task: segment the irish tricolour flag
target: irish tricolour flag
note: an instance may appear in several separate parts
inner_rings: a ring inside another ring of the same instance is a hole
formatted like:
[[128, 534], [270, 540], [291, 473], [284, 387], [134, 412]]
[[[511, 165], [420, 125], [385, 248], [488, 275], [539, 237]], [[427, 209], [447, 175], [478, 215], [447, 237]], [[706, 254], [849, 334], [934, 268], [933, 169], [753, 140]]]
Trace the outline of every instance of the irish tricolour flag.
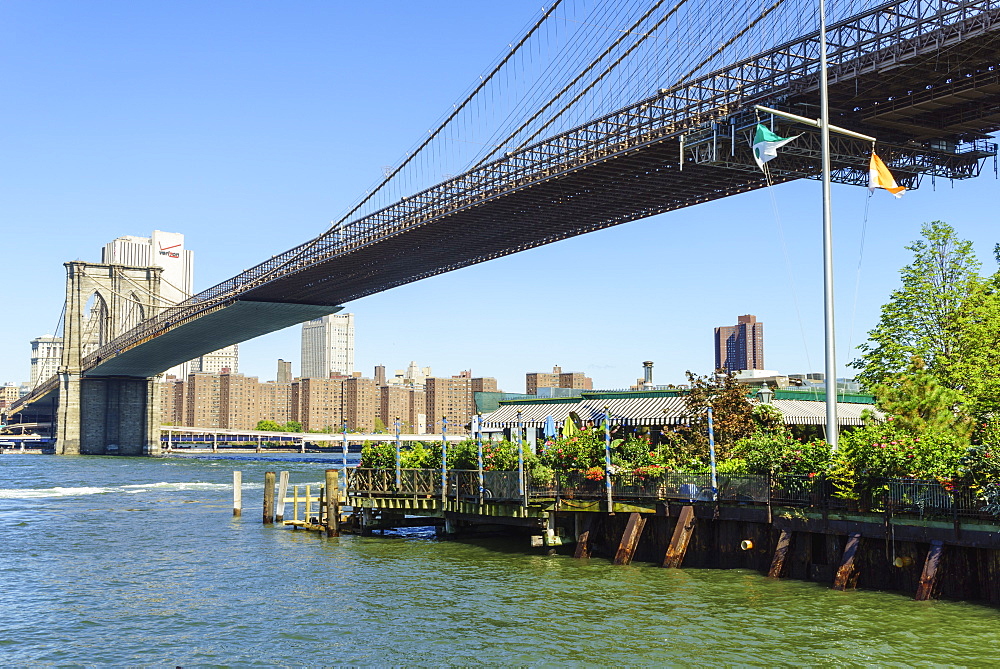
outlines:
[[873, 151], [870, 159], [869, 182], [869, 189], [871, 193], [877, 188], [882, 188], [890, 192], [897, 198], [901, 198], [902, 194], [907, 188], [898, 185], [893, 176], [884, 163]]
[[764, 170], [764, 164], [777, 156], [777, 149], [796, 139], [799, 135], [787, 138], [783, 138], [777, 135], [762, 124], [758, 124], [752, 146], [753, 150], [754, 158], [760, 168]]

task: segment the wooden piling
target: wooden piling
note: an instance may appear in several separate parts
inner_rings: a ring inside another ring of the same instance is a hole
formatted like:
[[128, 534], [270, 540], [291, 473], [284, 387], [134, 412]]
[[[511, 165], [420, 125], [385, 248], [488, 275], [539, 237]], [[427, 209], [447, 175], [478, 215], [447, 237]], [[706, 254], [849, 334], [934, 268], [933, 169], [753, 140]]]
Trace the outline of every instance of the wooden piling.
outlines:
[[340, 518], [339, 495], [339, 483], [338, 476], [339, 472], [335, 469], [327, 469], [325, 472], [325, 496], [326, 516], [325, 521], [327, 537], [335, 537], [340, 535], [340, 529], [339, 524]]
[[233, 517], [240, 517], [242, 512], [242, 472], [233, 470]]
[[683, 562], [696, 522], [693, 505], [686, 505], [681, 510], [669, 545], [664, 558], [662, 566], [666, 568], [679, 568]]
[[792, 534], [791, 530], [782, 530], [776, 547], [768, 575], [771, 578], [781, 578], [785, 569], [785, 561], [791, 544]]
[[288, 488], [289, 476], [289, 471], [281, 471], [279, 475], [277, 506], [275, 520], [278, 524], [284, 522], [284, 515], [286, 504], [286, 497]]
[[[577, 535], [577, 543], [574, 555], [576, 559], [590, 558], [591, 554], [591, 549], [590, 540], [592, 521], [592, 514], [586, 513], [587, 514], [577, 514], [577, 519], [580, 528]], [[583, 516], [582, 521], [579, 517]]]
[[943, 548], [943, 543], [939, 540], [933, 540], [926, 557], [915, 597], [916, 601], [925, 601], [933, 599], [937, 585], [938, 567], [939, 569]]
[[855, 558], [861, 543], [861, 534], [855, 533], [850, 535], [849, 539], [843, 553], [840, 565], [836, 573], [833, 589], [842, 591], [855, 588], [858, 576], [855, 566]]
[[618, 549], [614, 561], [614, 565], [627, 565], [631, 563], [633, 557], [646, 520], [640, 513], [634, 512], [630, 515]]
[[276, 476], [275, 472], [265, 472], [263, 503], [263, 524], [274, 524], [275, 492], [275, 482]]

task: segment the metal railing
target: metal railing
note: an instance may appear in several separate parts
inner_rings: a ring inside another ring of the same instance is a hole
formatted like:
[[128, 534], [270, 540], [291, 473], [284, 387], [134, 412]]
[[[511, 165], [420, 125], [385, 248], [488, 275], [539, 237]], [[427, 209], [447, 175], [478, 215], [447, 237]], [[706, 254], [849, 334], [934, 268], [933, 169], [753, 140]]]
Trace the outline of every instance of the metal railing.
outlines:
[[[672, 472], [656, 476], [632, 472], [620, 472], [612, 475], [612, 500], [624, 502], [679, 502], [686, 503], [713, 502], [729, 504], [790, 506], [835, 511], [873, 512], [934, 518], [1000, 518], [1000, 509], [990, 506], [967, 487], [910, 479], [881, 479], [874, 482], [871, 490], [848, 493], [823, 476], [777, 475], [717, 475], [718, 489], [713, 493], [710, 474]], [[518, 471], [483, 471], [482, 492], [478, 472], [474, 470], [449, 470], [445, 499], [467, 502], [526, 503], [559, 499], [606, 500], [607, 490], [603, 476], [590, 478], [582, 471], [561, 472], [550, 481], [531, 481], [529, 476], [521, 486]], [[395, 469], [356, 469], [348, 472], [348, 494], [355, 497], [372, 498], [442, 498], [441, 471], [432, 469], [403, 469], [397, 486]]]

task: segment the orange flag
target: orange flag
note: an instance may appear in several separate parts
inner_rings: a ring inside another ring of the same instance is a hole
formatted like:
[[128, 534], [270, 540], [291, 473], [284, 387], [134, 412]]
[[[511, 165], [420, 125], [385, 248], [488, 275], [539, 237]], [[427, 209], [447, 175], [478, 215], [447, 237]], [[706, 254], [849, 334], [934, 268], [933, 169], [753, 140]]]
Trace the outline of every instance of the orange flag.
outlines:
[[869, 173], [869, 189], [871, 193], [877, 188], [883, 188], [893, 194], [897, 199], [901, 197], [905, 187], [898, 186], [894, 178], [882, 160], [873, 151], [871, 155]]

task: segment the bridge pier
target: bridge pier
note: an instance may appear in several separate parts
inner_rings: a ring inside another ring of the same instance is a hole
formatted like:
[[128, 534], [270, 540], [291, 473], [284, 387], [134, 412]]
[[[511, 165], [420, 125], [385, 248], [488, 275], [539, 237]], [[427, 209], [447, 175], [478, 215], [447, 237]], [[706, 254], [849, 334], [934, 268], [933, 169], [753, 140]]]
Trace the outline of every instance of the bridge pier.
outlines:
[[55, 433], [56, 437], [55, 452], [62, 455], [156, 455], [160, 453], [159, 384], [153, 378], [82, 376], [82, 363], [87, 350], [104, 344], [158, 311], [161, 268], [85, 263], [77, 261], [65, 264], [67, 274], [63, 356], [58, 374], [60, 380]]
[[56, 448], [56, 453], [63, 455], [112, 455], [145, 456], [160, 454], [159, 385], [154, 379], [108, 377], [85, 378], [65, 373], [61, 375]]

